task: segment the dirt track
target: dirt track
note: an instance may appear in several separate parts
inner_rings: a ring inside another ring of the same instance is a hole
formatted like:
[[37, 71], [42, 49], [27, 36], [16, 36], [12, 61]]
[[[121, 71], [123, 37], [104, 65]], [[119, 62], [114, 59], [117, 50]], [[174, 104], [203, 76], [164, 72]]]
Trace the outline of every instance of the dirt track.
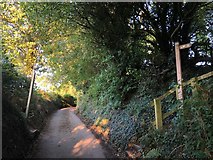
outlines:
[[96, 139], [89, 129], [84, 125], [78, 117], [74, 114], [72, 109], [68, 108], [63, 109], [59, 110], [53, 114], [51, 116], [43, 132], [39, 135], [38, 143], [33, 153], [32, 158], [105, 158], [106, 152], [100, 144], [100, 140]]

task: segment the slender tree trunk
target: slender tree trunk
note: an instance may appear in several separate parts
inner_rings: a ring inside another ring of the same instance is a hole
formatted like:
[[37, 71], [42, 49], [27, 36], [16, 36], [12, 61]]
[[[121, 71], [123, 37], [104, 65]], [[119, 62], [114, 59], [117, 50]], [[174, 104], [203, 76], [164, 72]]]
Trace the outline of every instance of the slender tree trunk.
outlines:
[[26, 119], [28, 116], [30, 103], [32, 96], [33, 92], [33, 88], [35, 80], [35, 76], [36, 74], [33, 66], [31, 81], [29, 92], [27, 104], [26, 111]]

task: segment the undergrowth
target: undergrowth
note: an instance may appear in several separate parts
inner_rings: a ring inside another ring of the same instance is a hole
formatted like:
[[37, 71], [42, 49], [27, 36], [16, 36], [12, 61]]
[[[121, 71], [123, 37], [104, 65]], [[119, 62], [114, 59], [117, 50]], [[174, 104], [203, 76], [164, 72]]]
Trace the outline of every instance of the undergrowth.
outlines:
[[[212, 78], [199, 82], [200, 87], [196, 93], [192, 94], [192, 89], [189, 85], [184, 91], [186, 99], [184, 101], [183, 107], [179, 109], [176, 113], [164, 120], [164, 129], [160, 131], [156, 130], [152, 123], [154, 120], [154, 108], [149, 106], [149, 102], [154, 98], [166, 92], [164, 91], [155, 91], [147, 89], [147, 86], [143, 84], [139, 85], [138, 91], [127, 104], [119, 107], [113, 107], [113, 101], [109, 101], [103, 106], [96, 101], [92, 101], [91, 97], [85, 95], [79, 104], [78, 112], [83, 116], [91, 120], [93, 126], [101, 130], [97, 133], [104, 135], [106, 141], [121, 153], [126, 151], [130, 143], [139, 145], [142, 149], [141, 154], [141, 158], [208, 158], [212, 157], [212, 120], [213, 116], [212, 103]], [[176, 95], [172, 94], [162, 101], [163, 111], [165, 113], [176, 107], [180, 102], [176, 101]], [[103, 126], [99, 126], [94, 122], [106, 119], [110, 121]], [[109, 128], [109, 132], [106, 139], [105, 133]]]

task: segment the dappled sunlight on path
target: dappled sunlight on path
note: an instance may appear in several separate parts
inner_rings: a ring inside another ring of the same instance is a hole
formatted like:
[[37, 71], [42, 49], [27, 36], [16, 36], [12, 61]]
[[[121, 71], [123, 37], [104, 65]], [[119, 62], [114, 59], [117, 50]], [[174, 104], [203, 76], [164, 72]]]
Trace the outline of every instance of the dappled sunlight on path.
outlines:
[[35, 150], [33, 158], [105, 158], [105, 152], [100, 144], [101, 142], [100, 140], [96, 139], [89, 129], [84, 125], [78, 117], [74, 114], [73, 109], [69, 108], [65, 108], [58, 111], [51, 116], [49, 121], [46, 127], [39, 137], [38, 145]]
[[76, 144], [74, 147], [74, 149], [72, 149], [71, 154], [74, 155], [83, 155], [88, 148], [91, 150], [90, 154], [89, 152], [90, 156], [87, 157], [93, 157], [93, 154], [97, 154], [94, 152], [92, 154], [92, 149], [93, 150], [99, 149], [96, 147], [100, 146], [97, 144], [100, 144], [100, 140], [95, 140], [92, 138], [87, 138], [83, 140], [81, 140], [77, 143]]

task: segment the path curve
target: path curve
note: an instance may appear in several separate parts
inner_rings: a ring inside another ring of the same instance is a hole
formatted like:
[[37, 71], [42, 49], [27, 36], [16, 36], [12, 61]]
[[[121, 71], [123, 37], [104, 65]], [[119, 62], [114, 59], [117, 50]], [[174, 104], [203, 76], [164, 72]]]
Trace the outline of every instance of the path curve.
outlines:
[[38, 143], [33, 153], [32, 158], [105, 158], [107, 153], [100, 144], [102, 142], [96, 138], [91, 132], [81, 121], [74, 113], [74, 110], [71, 108], [65, 108], [59, 110], [51, 115], [49, 120], [45, 128], [38, 138]]

